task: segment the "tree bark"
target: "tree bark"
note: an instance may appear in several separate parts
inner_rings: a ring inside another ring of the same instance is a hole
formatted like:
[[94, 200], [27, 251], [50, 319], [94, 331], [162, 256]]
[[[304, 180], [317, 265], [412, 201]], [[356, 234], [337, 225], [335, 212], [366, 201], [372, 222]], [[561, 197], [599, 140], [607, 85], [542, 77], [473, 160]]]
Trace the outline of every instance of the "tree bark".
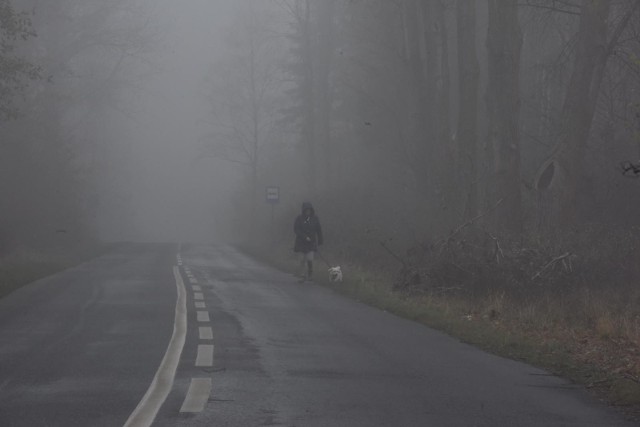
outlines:
[[333, 148], [331, 130], [331, 121], [332, 97], [330, 80], [333, 60], [334, 40], [334, 30], [335, 0], [324, 0], [318, 3], [316, 27], [317, 40], [316, 45], [317, 53], [315, 57], [315, 95], [317, 119], [316, 124], [316, 141], [321, 152], [323, 176], [322, 184], [330, 189], [333, 185], [332, 179], [334, 175], [332, 170]]
[[453, 152], [451, 132], [451, 77], [449, 51], [449, 30], [447, 24], [445, 10], [445, 5], [442, 0], [437, 2], [436, 9], [437, 24], [440, 47], [440, 73], [437, 98], [439, 115], [437, 119], [438, 123], [438, 152], [439, 156], [442, 160], [440, 163], [440, 176], [447, 193], [450, 185], [453, 181]]
[[[249, 66], [251, 110], [251, 119], [252, 123], [251, 130], [251, 144], [250, 151], [252, 203], [251, 204], [251, 219], [252, 227], [255, 228], [257, 223], [258, 184], [259, 148], [261, 136], [259, 131], [260, 127], [260, 107], [258, 98], [257, 83], [257, 61], [254, 34], [252, 34], [250, 40], [249, 61], [250, 67]], [[253, 228], [252, 233], [257, 232]]]
[[450, 125], [450, 104], [451, 88], [449, 59], [449, 32], [447, 24], [444, 1], [439, 0], [435, 1], [421, 1], [420, 6], [423, 58], [422, 70], [423, 74], [423, 81], [420, 87], [423, 94], [422, 121], [425, 127], [423, 143], [426, 147], [427, 155], [424, 168], [430, 172], [433, 190], [433, 202], [438, 204], [441, 209], [442, 217], [434, 221], [444, 227], [452, 226], [456, 219], [449, 211], [454, 199], [454, 172], [455, 168]]
[[466, 197], [464, 205], [464, 218], [468, 219], [476, 216], [478, 211], [477, 166], [478, 151], [477, 146], [477, 115], [479, 68], [476, 50], [476, 0], [458, 0], [457, 4], [458, 66], [459, 97], [457, 135], [459, 151], [458, 168], [459, 173], [458, 180], [461, 190]]
[[316, 137], [315, 99], [314, 80], [313, 51], [313, 44], [311, 22], [311, 7], [310, 0], [305, 0], [302, 4], [303, 9], [299, 15], [299, 21], [298, 23], [303, 40], [303, 73], [301, 85], [303, 92], [303, 100], [304, 110], [302, 135], [306, 149], [307, 179], [310, 196], [316, 197], [318, 189], [317, 168], [317, 144]]
[[429, 127], [427, 100], [425, 94], [425, 80], [426, 80], [422, 46], [424, 34], [421, 30], [422, 25], [418, 0], [403, 0], [402, 5], [403, 9], [404, 59], [410, 80], [403, 86], [408, 107], [408, 152], [411, 167], [416, 177], [419, 191], [426, 195], [433, 186], [433, 169], [431, 165], [433, 154], [433, 142], [432, 133], [433, 129]]
[[486, 95], [486, 101], [488, 116], [488, 142], [494, 153], [495, 198], [504, 200], [496, 211], [497, 225], [511, 232], [522, 232], [522, 216], [520, 174], [519, 117], [520, 104], [519, 91], [520, 57], [522, 42], [522, 36], [518, 16], [517, 0], [489, 0], [489, 21], [487, 41], [488, 61], [488, 85]]
[[602, 73], [608, 57], [607, 48], [607, 21], [610, 9], [610, 2], [606, 1], [583, 0], [573, 69], [569, 82], [561, 115], [560, 141], [557, 152], [558, 162], [561, 170], [560, 187], [557, 192], [557, 225], [563, 227], [571, 224], [576, 220], [578, 205], [578, 196], [582, 179], [584, 175], [584, 163], [586, 148], [602, 79]]

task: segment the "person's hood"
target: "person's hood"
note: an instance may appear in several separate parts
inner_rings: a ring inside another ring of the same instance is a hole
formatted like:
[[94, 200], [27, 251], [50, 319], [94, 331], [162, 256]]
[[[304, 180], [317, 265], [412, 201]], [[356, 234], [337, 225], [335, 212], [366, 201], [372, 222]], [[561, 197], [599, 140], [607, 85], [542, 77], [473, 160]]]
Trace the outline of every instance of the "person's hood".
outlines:
[[302, 205], [301, 212], [303, 215], [306, 209], [310, 209], [311, 211], [311, 216], [313, 216], [315, 215], [315, 211], [312, 204], [309, 202], [304, 202]]

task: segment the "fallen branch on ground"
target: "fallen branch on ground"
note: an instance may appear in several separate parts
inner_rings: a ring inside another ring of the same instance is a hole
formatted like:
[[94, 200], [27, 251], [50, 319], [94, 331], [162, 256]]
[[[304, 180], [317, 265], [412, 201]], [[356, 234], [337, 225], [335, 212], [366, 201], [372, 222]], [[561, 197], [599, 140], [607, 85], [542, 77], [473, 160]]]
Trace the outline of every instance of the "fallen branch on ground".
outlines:
[[436, 244], [446, 243], [450, 241], [458, 234], [467, 227], [473, 224], [480, 219], [484, 217], [496, 209], [505, 199], [500, 199], [498, 202], [487, 210], [470, 219], [451, 232], [447, 238], [442, 239], [438, 242]]
[[[571, 251], [566, 253], [555, 258], [550, 261], [540, 270], [532, 277], [532, 281], [539, 277], [549, 268], [557, 263], [557, 262], [562, 261], [564, 266], [567, 270], [571, 271], [571, 267], [570, 258], [572, 255]], [[566, 264], [565, 259], [569, 258], [569, 264]]]
[[407, 266], [407, 265], [404, 259], [403, 259], [395, 253], [388, 247], [384, 241], [379, 241], [380, 245], [391, 255], [402, 264], [405, 269]]

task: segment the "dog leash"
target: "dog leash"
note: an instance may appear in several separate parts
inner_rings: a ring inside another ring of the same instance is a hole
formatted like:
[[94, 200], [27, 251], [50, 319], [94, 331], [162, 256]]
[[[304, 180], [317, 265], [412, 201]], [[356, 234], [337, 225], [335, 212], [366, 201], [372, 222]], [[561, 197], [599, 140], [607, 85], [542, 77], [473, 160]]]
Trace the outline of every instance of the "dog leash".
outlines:
[[321, 251], [316, 251], [316, 253], [321, 260], [326, 264], [328, 268], [332, 268], [332, 266], [320, 252]]

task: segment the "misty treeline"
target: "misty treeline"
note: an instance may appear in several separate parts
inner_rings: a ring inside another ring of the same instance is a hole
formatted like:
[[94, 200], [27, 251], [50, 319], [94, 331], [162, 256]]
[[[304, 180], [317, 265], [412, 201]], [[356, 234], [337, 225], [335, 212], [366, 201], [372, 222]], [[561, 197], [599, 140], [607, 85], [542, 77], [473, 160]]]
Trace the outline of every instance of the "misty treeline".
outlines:
[[[209, 50], [190, 54], [210, 57], [210, 68], [201, 72], [199, 117], [189, 117], [198, 136], [185, 135], [185, 140], [166, 142], [192, 149], [194, 162], [218, 170], [229, 191], [198, 196], [215, 201], [211, 214], [228, 237], [290, 239], [290, 222], [304, 199], [314, 202], [326, 226], [329, 243], [359, 247], [392, 237], [404, 245], [427, 237], [435, 240], [472, 221], [493, 232], [513, 235], [552, 234], [585, 223], [636, 225], [639, 206], [635, 164], [640, 154], [640, 2], [633, 0], [607, 1], [577, 0], [240, 0], [225, 3], [224, 13], [235, 10]], [[1, 0], [0, 5], [0, 175], [0, 242], [4, 246], [26, 241], [69, 240], [104, 235], [104, 223], [118, 224], [123, 235], [109, 238], [132, 238], [127, 228], [139, 220], [131, 184], [136, 172], [133, 126], [144, 127], [142, 109], [156, 102], [144, 82], [159, 72], [155, 63], [164, 53], [163, 38], [167, 33], [153, 13], [160, 3], [149, 0]], [[280, 186], [281, 202], [273, 208], [277, 229], [271, 227], [271, 206], [265, 203], [265, 186]], [[194, 67], [187, 61], [178, 66]]]
[[[625, 177], [619, 166], [624, 160], [634, 163], [640, 154], [640, 5], [639, 1], [471, 0], [276, 0], [268, 2], [245, 2], [229, 31], [228, 54], [212, 66], [210, 81], [212, 132], [204, 137], [207, 154], [234, 162], [245, 168], [248, 192], [239, 195], [235, 211], [256, 212], [252, 220], [265, 223], [269, 216], [264, 200], [264, 185], [280, 185], [284, 203], [275, 209], [289, 217], [304, 198], [317, 202], [321, 214], [331, 220], [333, 241], [375, 233], [382, 238], [400, 237], [409, 242], [424, 235], [438, 238], [479, 216], [485, 228], [510, 234], [554, 233], [582, 223], [638, 225], [639, 182]], [[237, 217], [242, 230], [249, 230], [246, 217]]]
[[127, 210], [127, 180], [130, 175], [126, 143], [109, 124], [113, 119], [131, 115], [122, 109], [120, 99], [147, 71], [144, 66], [145, 56], [152, 45], [150, 26], [141, 2], [136, 0], [1, 0], [0, 5], [0, 141], [0, 248], [8, 249], [16, 245], [37, 245], [62, 242], [69, 243], [97, 237], [97, 223], [102, 212], [116, 213]]

